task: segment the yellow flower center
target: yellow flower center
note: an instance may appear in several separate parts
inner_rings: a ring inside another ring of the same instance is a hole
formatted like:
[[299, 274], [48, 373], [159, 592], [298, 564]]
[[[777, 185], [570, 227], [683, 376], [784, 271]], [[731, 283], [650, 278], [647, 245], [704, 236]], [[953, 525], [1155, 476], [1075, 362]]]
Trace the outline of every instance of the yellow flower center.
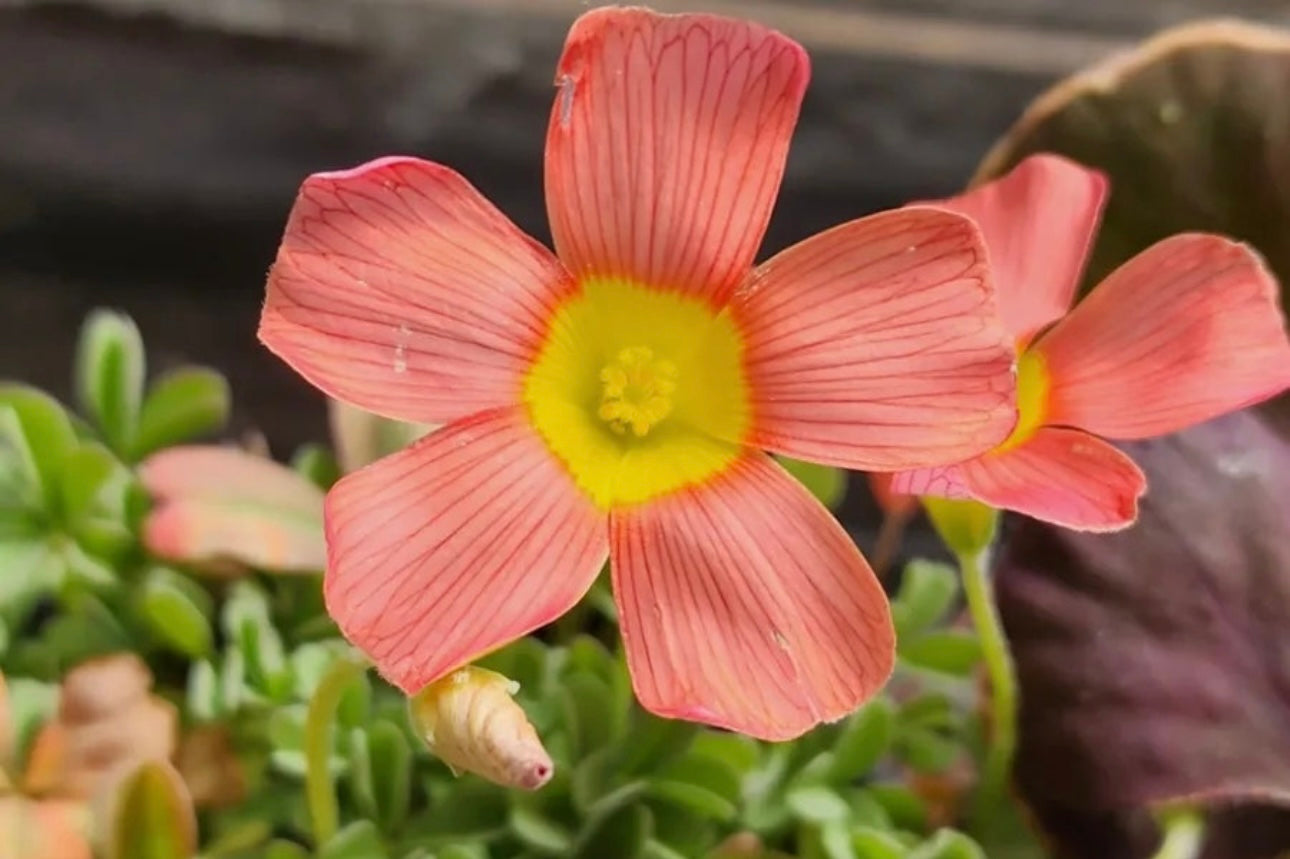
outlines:
[[739, 455], [750, 424], [750, 408], [743, 364], [743, 338], [729, 313], [714, 311], [705, 301], [619, 279], [590, 279], [555, 311], [546, 338], [526, 377], [522, 394], [535, 428], [582, 489], [602, 509], [643, 502], [707, 480], [726, 469]]
[[1047, 415], [1050, 383], [1047, 370], [1041, 354], [1027, 350], [1019, 355], [1017, 371], [1017, 398], [1018, 420], [1011, 434], [993, 452], [1002, 453], [1012, 449], [1029, 440], [1044, 424]]
[[614, 360], [605, 365], [600, 374], [603, 390], [598, 415], [616, 432], [621, 434], [630, 429], [636, 437], [643, 437], [673, 410], [672, 396], [676, 389], [677, 368], [672, 362], [657, 358], [649, 347], [634, 346], [622, 349]]

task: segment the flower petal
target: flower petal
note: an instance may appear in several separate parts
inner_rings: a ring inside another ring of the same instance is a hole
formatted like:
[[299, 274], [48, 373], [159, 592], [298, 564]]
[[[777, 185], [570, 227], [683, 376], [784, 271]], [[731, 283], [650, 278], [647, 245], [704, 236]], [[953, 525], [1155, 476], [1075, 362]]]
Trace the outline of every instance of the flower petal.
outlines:
[[259, 337], [275, 353], [327, 394], [385, 416], [424, 423], [444, 422], [518, 401], [522, 374], [540, 347], [552, 309], [574, 287], [557, 260], [544, 248], [524, 234], [455, 171], [413, 158], [384, 158], [348, 171], [312, 175], [304, 184], [293, 208], [276, 262], [269, 277]]
[[973, 217], [985, 238], [997, 288], [999, 313], [1006, 327], [1018, 339], [1025, 339], [1065, 315], [1070, 306], [1090, 251], [1107, 193], [1107, 178], [1101, 173], [1059, 156], [1043, 154], [1026, 158], [1008, 174], [957, 197], [936, 204]]
[[719, 307], [748, 272], [767, 225], [809, 73], [808, 57], [798, 44], [757, 24], [706, 15], [660, 15], [647, 10], [606, 8], [586, 13], [573, 25], [557, 69], [558, 94], [549, 125], [546, 158], [547, 201], [557, 251], [575, 277], [625, 278], [651, 286], [702, 294]]
[[963, 480], [961, 468], [956, 464], [892, 473], [888, 492], [901, 496], [931, 496], [959, 500], [971, 498], [972, 495]]
[[607, 553], [605, 520], [547, 450], [518, 408], [482, 413], [441, 428], [409, 448], [341, 479], [326, 499], [329, 564], [324, 586], [327, 608], [347, 637], [370, 656], [381, 674], [410, 695], [454, 669], [561, 616], [587, 591], [601, 568]]
[[1121, 266], [1033, 347], [1044, 359], [1051, 383], [1047, 423], [1079, 427], [1106, 437], [1133, 440], [1172, 432], [1267, 399], [1290, 387], [1290, 351], [1275, 280], [1252, 248], [1215, 235], [1181, 234], [1158, 243]]
[[1079, 430], [1043, 427], [1021, 445], [1001, 453], [992, 453], [960, 465], [961, 477], [974, 498], [995, 507], [1015, 511], [1043, 521], [1082, 531], [1111, 531], [1123, 529], [1136, 522], [1138, 498], [1146, 491], [1146, 479], [1130, 457], [1102, 440]]
[[894, 661], [894, 634], [886, 597], [870, 569], [840, 525], [795, 480], [763, 453], [751, 452], [710, 482], [645, 504], [610, 513], [613, 581], [633, 686], [643, 706], [659, 715], [695, 720], [775, 741], [796, 737], [818, 723], [840, 719], [875, 693], [889, 677]]
[[731, 309], [743, 332], [754, 422], [747, 444], [806, 460], [866, 471], [890, 471], [956, 462], [977, 455], [1004, 440], [1016, 421], [1013, 341], [997, 318], [984, 248], [978, 231], [967, 217], [930, 207], [909, 207], [849, 222], [791, 247], [763, 264], [732, 301]]

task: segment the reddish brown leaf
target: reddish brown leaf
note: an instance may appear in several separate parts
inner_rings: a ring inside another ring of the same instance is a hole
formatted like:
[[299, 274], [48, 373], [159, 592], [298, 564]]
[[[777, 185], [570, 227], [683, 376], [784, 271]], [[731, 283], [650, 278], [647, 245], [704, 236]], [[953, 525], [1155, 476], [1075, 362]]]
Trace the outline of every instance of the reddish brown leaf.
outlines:
[[[1018, 519], [1005, 537], [997, 570], [1000, 607], [1013, 646], [1023, 695], [1017, 780], [1041, 817], [1075, 857], [1141, 856], [1152, 847], [1153, 829], [1131, 812], [1169, 800], [1290, 806], [1290, 511], [1290, 443], [1253, 414], [1236, 414], [1177, 435], [1128, 447], [1151, 480], [1136, 528], [1113, 535], [1078, 534]], [[1266, 854], [1227, 852], [1222, 859]]]

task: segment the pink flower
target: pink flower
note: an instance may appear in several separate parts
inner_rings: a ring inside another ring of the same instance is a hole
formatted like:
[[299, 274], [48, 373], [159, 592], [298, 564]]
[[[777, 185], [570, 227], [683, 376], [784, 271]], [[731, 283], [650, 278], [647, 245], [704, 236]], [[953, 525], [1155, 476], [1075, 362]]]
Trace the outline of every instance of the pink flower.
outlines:
[[1132, 440], [1167, 434], [1269, 398], [1290, 387], [1290, 351], [1275, 280], [1253, 249], [1215, 235], [1192, 233], [1167, 238], [1120, 266], [1074, 309], [1070, 308], [1101, 213], [1107, 185], [1102, 174], [1053, 155], [1030, 156], [1005, 177], [942, 204], [974, 217], [986, 238], [998, 284], [1000, 314], [1017, 341], [1019, 357], [1019, 421], [1012, 435], [995, 450], [953, 466], [912, 471], [895, 476], [892, 487], [899, 492], [957, 498], [967, 497], [1070, 528], [1094, 531], [1120, 530], [1137, 520], [1137, 501], [1146, 489], [1145, 477], [1130, 458], [1102, 439]]
[[645, 10], [604, 8], [576, 21], [559, 64], [546, 153], [547, 200], [558, 258], [521, 232], [453, 170], [410, 158], [383, 159], [350, 171], [312, 176], [299, 193], [270, 282], [259, 335], [269, 348], [329, 395], [392, 418], [447, 425], [406, 449], [342, 479], [327, 496], [327, 605], [344, 633], [408, 694], [564, 613], [588, 590], [608, 556], [634, 690], [647, 709], [772, 739], [789, 738], [848, 713], [883, 684], [893, 663], [893, 630], [884, 594], [851, 540], [825, 510], [763, 451], [857, 469], [894, 470], [963, 460], [1001, 441], [1015, 423], [1013, 349], [995, 313], [982, 242], [969, 218], [934, 208], [910, 208], [852, 221], [791, 248], [753, 269], [810, 71], [800, 46], [761, 26], [703, 15], [661, 16]]

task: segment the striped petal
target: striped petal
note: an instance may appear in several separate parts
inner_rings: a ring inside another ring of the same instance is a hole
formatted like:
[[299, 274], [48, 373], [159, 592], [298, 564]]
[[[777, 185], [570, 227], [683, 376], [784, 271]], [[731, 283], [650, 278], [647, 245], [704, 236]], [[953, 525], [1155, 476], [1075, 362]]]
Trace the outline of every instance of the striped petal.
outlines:
[[633, 686], [643, 706], [660, 715], [703, 722], [772, 741], [796, 737], [817, 724], [845, 716], [881, 688], [893, 668], [894, 635], [888, 605], [880, 585], [848, 536], [819, 503], [772, 459], [758, 452], [748, 454], [711, 482], [611, 514], [611, 548], [614, 588]]
[[889, 471], [957, 462], [983, 452], [1004, 439], [1015, 424], [1014, 346], [997, 317], [981, 235], [967, 217], [939, 209], [910, 207], [849, 222], [791, 247], [760, 266], [730, 306], [744, 335], [746, 368], [754, 418], [749, 444], [802, 459], [865, 471]]
[[517, 408], [479, 414], [440, 429], [409, 448], [343, 478], [329, 493], [326, 506], [329, 563], [324, 585], [327, 608], [345, 635], [372, 659], [380, 673], [409, 695], [458, 667], [561, 616], [588, 590], [602, 566], [607, 552], [605, 518], [574, 485]]
[[1026, 340], [1042, 328], [1064, 316], [1072, 302], [1094, 239], [1108, 188], [1105, 175], [1058, 156], [1042, 154], [1028, 157], [1005, 176], [957, 197], [936, 204], [971, 216], [984, 235], [997, 287], [999, 313], [1006, 327], [1018, 340]]
[[317, 174], [307, 179], [294, 205], [276, 262], [271, 270], [259, 334], [263, 342], [304, 377], [331, 396], [388, 417], [426, 423], [445, 422], [518, 401], [522, 374], [540, 347], [551, 311], [574, 286], [555, 257], [512, 224], [456, 172], [440, 165], [409, 158], [386, 158], [343, 172]]
[[1214, 235], [1184, 234], [1160, 242], [1121, 266], [1032, 348], [1043, 357], [1052, 386], [1046, 423], [1079, 427], [1109, 438], [1137, 439], [1173, 432], [1274, 396], [1290, 386], [1290, 345], [1279, 306], [1276, 281], [1252, 248]]
[[547, 203], [558, 254], [577, 278], [619, 278], [700, 295], [719, 306], [747, 274], [763, 236], [783, 172], [789, 142], [809, 75], [808, 59], [798, 44], [757, 24], [705, 15], [660, 15], [644, 9], [603, 8], [585, 14], [573, 25], [557, 69], [558, 93], [549, 125], [546, 156]]
[[893, 473], [887, 490], [900, 496], [931, 496], [959, 500], [971, 498], [972, 494], [964, 482], [960, 466], [956, 464]]
[[1102, 440], [1078, 430], [1042, 427], [1027, 442], [1001, 453], [992, 453], [960, 465], [961, 478], [974, 498], [998, 508], [1015, 511], [1052, 524], [1083, 531], [1113, 531], [1125, 528], [1136, 522], [1138, 498], [1146, 491], [1146, 479], [1138, 467], [1128, 456]]

